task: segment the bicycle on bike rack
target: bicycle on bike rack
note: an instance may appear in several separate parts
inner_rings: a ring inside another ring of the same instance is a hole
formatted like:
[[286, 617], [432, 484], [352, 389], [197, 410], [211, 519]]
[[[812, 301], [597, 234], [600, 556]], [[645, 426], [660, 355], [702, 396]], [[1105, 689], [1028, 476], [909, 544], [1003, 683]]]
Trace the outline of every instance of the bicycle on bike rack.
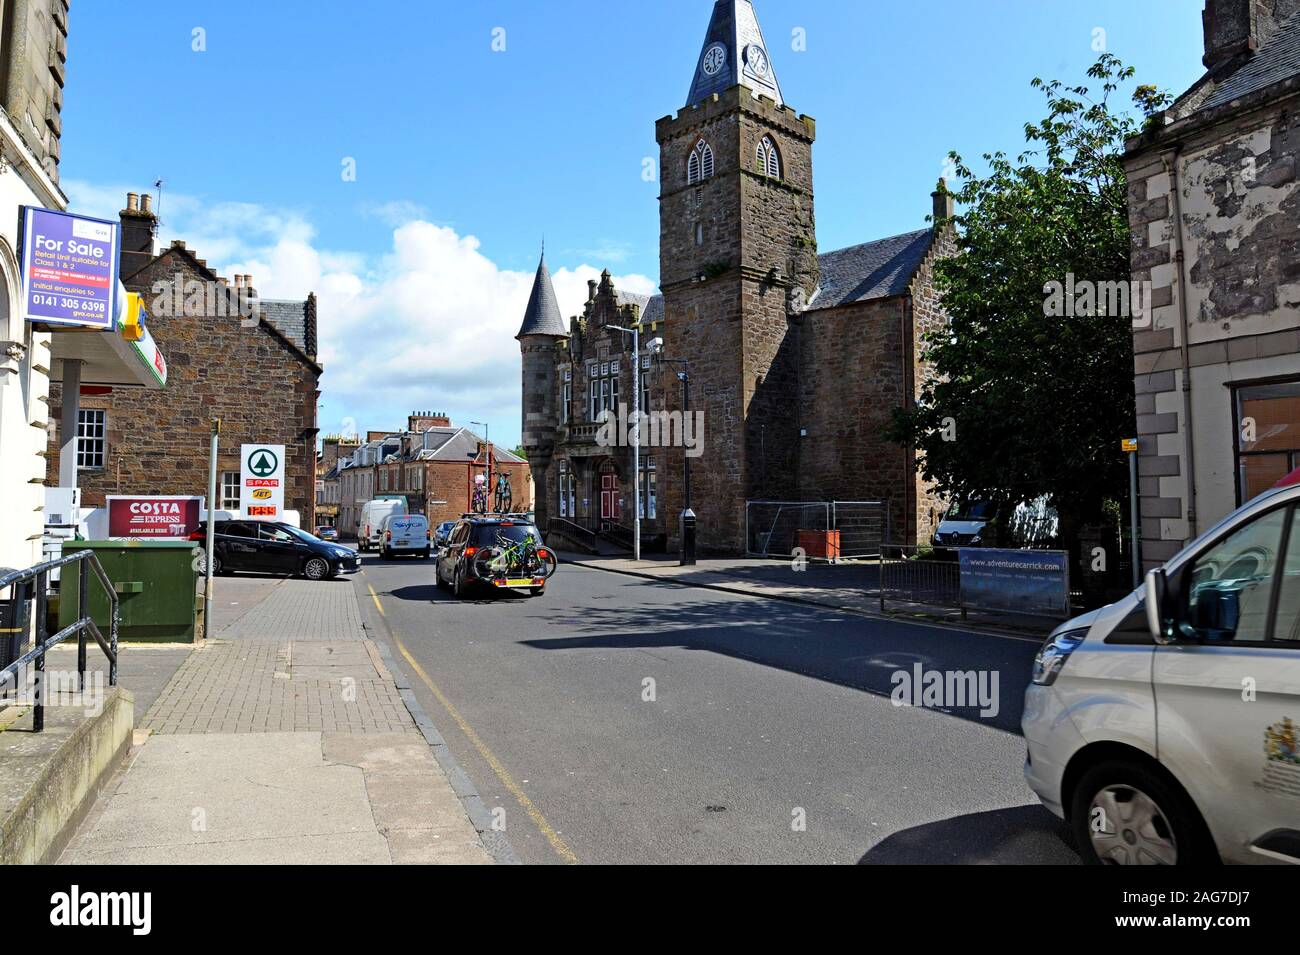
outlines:
[[474, 557], [474, 573], [476, 577], [497, 587], [508, 588], [527, 588], [534, 596], [540, 594], [545, 583], [554, 573], [558, 566], [558, 560], [553, 550], [543, 545], [530, 532], [523, 540], [513, 541], [498, 531], [494, 544], [482, 549]]

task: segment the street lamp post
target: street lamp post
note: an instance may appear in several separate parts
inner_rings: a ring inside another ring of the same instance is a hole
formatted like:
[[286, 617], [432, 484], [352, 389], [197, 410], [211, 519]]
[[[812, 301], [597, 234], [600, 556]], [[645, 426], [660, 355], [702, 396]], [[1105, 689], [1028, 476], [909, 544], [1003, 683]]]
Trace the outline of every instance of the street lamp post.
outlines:
[[612, 325], [606, 327], [624, 334], [631, 334], [633, 343], [632, 378], [632, 387], [634, 410], [628, 433], [633, 447], [633, 474], [634, 496], [633, 521], [633, 548], [635, 561], [641, 561], [641, 493], [639, 448], [640, 442], [639, 426], [641, 413], [640, 400], [640, 371], [639, 328], [626, 328]]

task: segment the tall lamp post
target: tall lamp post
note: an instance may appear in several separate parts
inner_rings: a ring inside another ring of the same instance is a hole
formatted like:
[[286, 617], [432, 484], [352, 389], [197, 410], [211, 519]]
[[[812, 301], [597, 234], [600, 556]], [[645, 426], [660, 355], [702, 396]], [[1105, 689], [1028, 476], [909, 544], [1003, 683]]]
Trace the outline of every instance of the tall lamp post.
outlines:
[[[683, 452], [683, 479], [684, 505], [679, 520], [680, 549], [679, 562], [681, 566], [694, 565], [696, 561], [696, 539], [697, 517], [691, 506], [690, 458], [684, 447]], [[664, 342], [662, 338], [654, 338], [649, 345], [649, 350], [655, 357], [656, 363], [668, 363], [682, 366], [677, 373], [678, 380], [682, 383], [682, 408], [683, 420], [689, 413], [689, 362], [685, 359], [670, 359], [663, 356]]]
[[641, 561], [641, 502], [640, 457], [639, 453], [640, 437], [639, 428], [641, 412], [639, 328], [627, 328], [610, 325], [606, 328], [632, 335], [633, 349], [632, 374], [632, 386], [634, 410], [628, 433], [633, 449], [633, 477], [634, 493], [633, 526], [633, 548], [635, 561]]

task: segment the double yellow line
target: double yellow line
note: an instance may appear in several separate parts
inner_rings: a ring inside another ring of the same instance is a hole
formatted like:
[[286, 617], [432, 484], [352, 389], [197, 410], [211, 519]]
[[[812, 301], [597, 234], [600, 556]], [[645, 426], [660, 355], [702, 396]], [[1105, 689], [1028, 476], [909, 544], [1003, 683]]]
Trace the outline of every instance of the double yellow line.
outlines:
[[386, 615], [378, 595], [371, 584], [366, 584], [379, 615], [384, 618], [394, 642], [408, 664], [447, 712], [477, 751], [488, 764], [506, 789], [511, 793], [557, 854], [565, 863], [574, 864], [578, 862], [577, 856], [567, 845], [528, 796], [514, 780], [501, 762], [433, 681], [403, 643]]

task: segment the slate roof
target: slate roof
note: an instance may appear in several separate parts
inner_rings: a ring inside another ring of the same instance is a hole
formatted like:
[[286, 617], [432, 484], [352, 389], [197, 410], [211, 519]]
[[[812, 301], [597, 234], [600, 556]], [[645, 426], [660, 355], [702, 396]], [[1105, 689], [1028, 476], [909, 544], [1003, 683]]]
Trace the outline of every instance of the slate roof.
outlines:
[[[418, 460], [452, 460], [466, 462], [472, 461], [477, 455], [478, 445], [483, 439], [465, 428], [456, 428], [434, 448], [423, 450], [418, 456]], [[510, 463], [524, 463], [524, 459], [498, 445], [494, 445], [494, 455], [499, 462]], [[440, 432], [438, 438], [445, 437]], [[441, 432], [449, 429], [437, 429]]]
[[1300, 12], [1287, 19], [1254, 55], [1221, 82], [1201, 105], [1201, 109], [1213, 108], [1268, 87], [1300, 73]]
[[265, 318], [282, 334], [301, 350], [307, 353], [307, 320], [306, 315], [307, 305], [306, 301], [295, 301], [259, 299], [258, 303]]
[[809, 310], [832, 308], [852, 303], [886, 298], [904, 293], [929, 250], [933, 240], [933, 230], [928, 228], [820, 254], [818, 258], [821, 276], [818, 288], [808, 305]]
[[[705, 100], [711, 95], [739, 85], [772, 98], [778, 104], [783, 103], [782, 95], [751, 0], [716, 0], [685, 106], [692, 106]], [[706, 56], [713, 73], [706, 70]]]
[[548, 269], [543, 255], [539, 264], [523, 321], [516, 338], [532, 335], [544, 335], [560, 337], [568, 337], [568, 330], [562, 318]]
[[616, 298], [619, 305], [634, 304], [640, 306], [640, 323], [647, 324], [663, 321], [664, 306], [662, 294], [647, 295], [621, 291], [616, 291]]

